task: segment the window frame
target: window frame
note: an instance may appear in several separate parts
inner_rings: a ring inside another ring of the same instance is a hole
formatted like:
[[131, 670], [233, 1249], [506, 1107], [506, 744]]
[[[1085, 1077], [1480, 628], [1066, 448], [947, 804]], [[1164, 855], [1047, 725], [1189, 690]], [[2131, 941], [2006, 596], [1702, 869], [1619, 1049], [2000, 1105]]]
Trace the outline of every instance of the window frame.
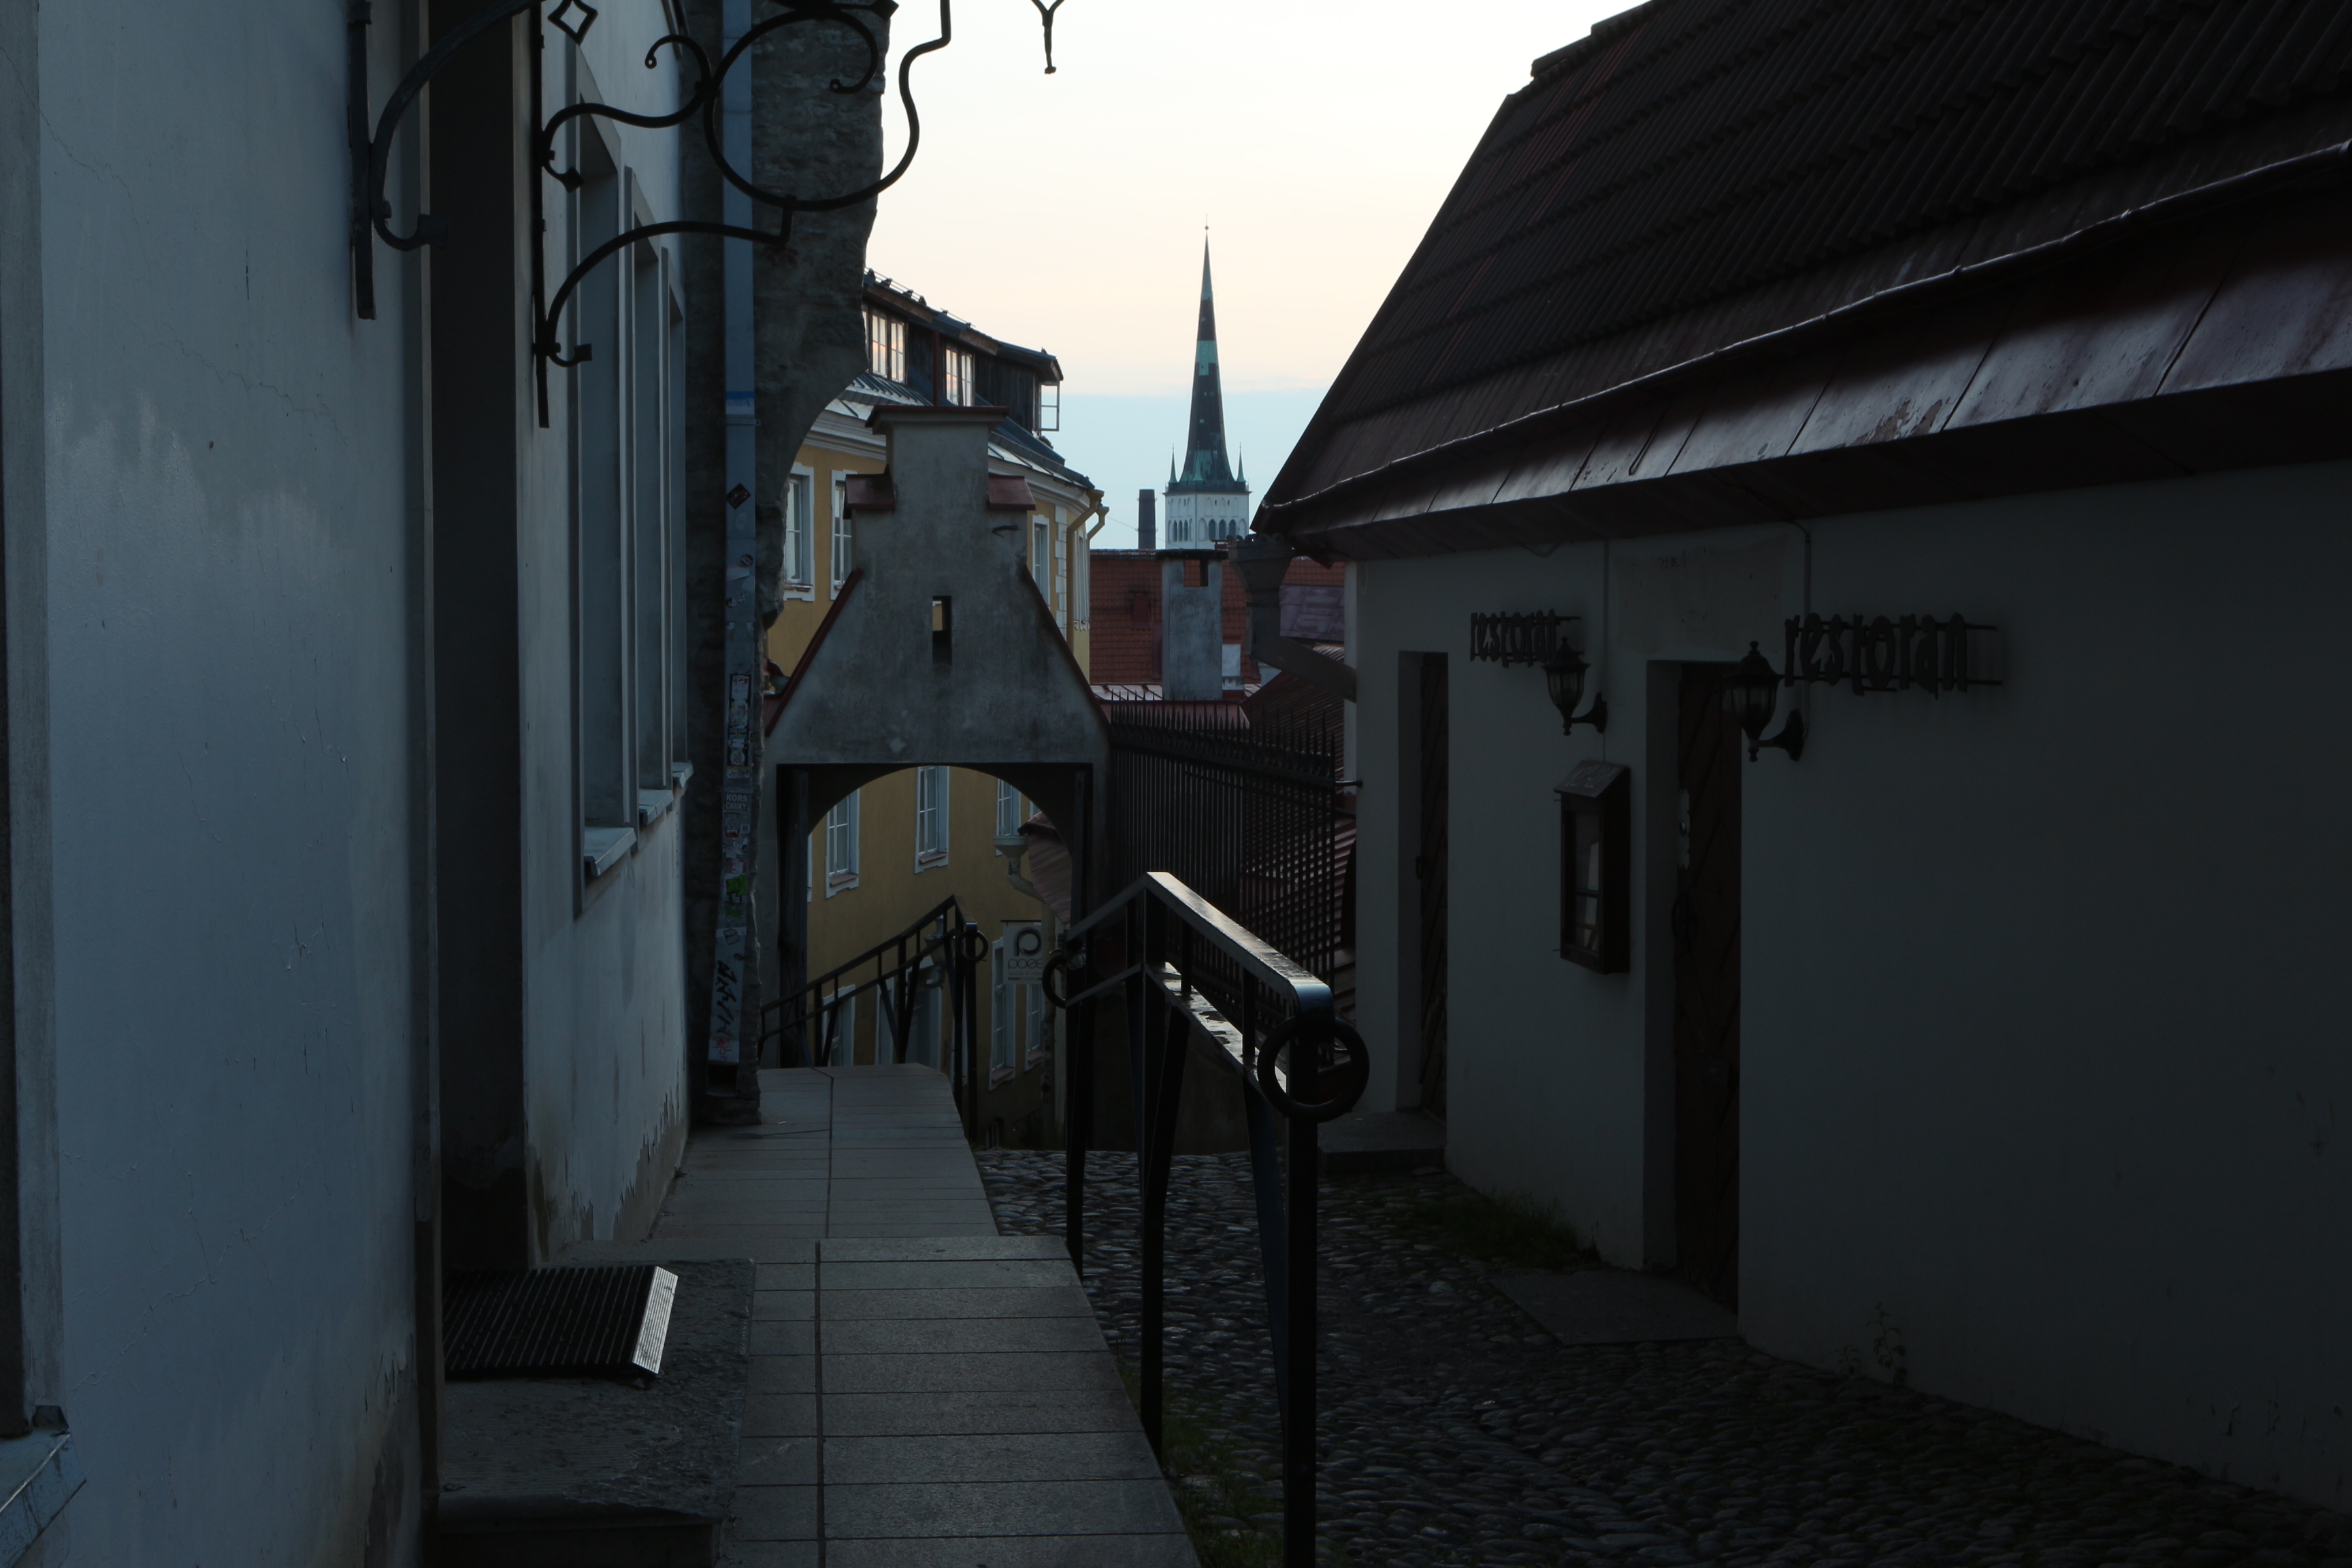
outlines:
[[871, 373], [902, 384], [906, 383], [906, 322], [889, 313], [868, 307], [865, 311], [866, 329], [867, 367]]
[[[1026, 819], [1026, 814], [1022, 810], [1023, 799], [1020, 792], [1006, 781], [998, 778], [996, 803], [996, 837], [1003, 838], [1017, 833]], [[1008, 805], [1011, 808], [1008, 819]]]
[[783, 489], [784, 534], [782, 594], [787, 599], [814, 600], [815, 589], [814, 517], [815, 470], [808, 465], [794, 463]]
[[916, 769], [915, 868], [918, 874], [949, 864], [952, 792], [950, 778], [951, 770], [945, 766], [925, 766]]
[[942, 343], [941, 348], [941, 404], [957, 406], [972, 406], [977, 405], [976, 383], [978, 361], [976, 353], [971, 349]]
[[837, 597], [855, 567], [856, 544], [854, 519], [846, 502], [847, 472], [835, 472], [832, 478], [833, 510], [830, 526], [828, 558], [829, 597]]
[[824, 890], [828, 899], [859, 886], [862, 854], [862, 791], [853, 790], [828, 810], [824, 820]]
[[1007, 942], [1002, 935], [991, 944], [991, 1024], [989, 1066], [989, 1086], [992, 1088], [1009, 1080], [1015, 1075], [1008, 1058], [1008, 1038], [1010, 1035], [1013, 988], [1005, 980]]

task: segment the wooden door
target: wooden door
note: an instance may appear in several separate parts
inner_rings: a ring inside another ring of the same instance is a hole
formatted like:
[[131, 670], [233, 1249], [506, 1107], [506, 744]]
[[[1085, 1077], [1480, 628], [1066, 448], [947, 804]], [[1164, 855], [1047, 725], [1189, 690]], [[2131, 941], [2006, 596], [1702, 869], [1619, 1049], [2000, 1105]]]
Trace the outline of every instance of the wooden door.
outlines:
[[1740, 731], [1725, 708], [1725, 688], [1732, 665], [1686, 665], [1679, 688], [1677, 880], [1672, 921], [1675, 956], [1675, 1210], [1679, 1270], [1688, 1281], [1724, 1304], [1736, 1307], [1738, 1278], [1740, 944]]
[[1449, 694], [1447, 656], [1430, 652], [1420, 658], [1420, 816], [1416, 871], [1420, 885], [1419, 919], [1421, 966], [1421, 1109], [1430, 1116], [1443, 1118], [1446, 1113], [1447, 975], [1449, 770]]

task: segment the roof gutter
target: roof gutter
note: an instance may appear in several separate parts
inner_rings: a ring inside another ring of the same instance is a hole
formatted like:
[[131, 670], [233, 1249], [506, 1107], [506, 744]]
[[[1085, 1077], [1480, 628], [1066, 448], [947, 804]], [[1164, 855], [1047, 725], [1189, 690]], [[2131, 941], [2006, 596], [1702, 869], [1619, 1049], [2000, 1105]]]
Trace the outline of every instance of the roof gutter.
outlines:
[[1296, 499], [1262, 501], [1253, 531], [1280, 533], [1286, 518], [1414, 479], [1425, 470], [1444, 468], [1605, 418], [1623, 406], [1672, 394], [1691, 381], [1766, 362], [1791, 358], [1821, 338], [1915, 310], [1950, 294], [2006, 283], [2153, 228], [2307, 182], [2315, 185], [2352, 178], [2352, 140], [2159, 198], [2042, 244], [1897, 285], [1801, 321], [1738, 342], [1639, 377], [1389, 461]]

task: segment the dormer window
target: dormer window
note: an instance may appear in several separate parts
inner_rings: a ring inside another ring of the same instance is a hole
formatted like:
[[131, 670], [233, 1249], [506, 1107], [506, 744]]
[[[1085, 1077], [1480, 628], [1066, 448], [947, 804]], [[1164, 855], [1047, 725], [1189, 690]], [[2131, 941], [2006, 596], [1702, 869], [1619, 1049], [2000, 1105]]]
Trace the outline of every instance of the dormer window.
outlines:
[[906, 329], [903, 321], [869, 309], [866, 312], [869, 368], [875, 374], [903, 384], [906, 378]]
[[976, 403], [974, 357], [969, 351], [948, 346], [942, 353], [943, 384], [941, 402], [951, 405], [969, 406]]

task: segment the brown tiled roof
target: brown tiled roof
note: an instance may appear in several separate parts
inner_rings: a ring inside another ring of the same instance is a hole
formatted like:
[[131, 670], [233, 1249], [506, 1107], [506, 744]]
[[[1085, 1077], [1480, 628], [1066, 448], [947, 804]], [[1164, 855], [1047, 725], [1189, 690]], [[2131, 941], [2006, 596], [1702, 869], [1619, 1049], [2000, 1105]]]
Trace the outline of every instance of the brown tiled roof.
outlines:
[[[1090, 552], [1089, 679], [1095, 686], [1141, 686], [1160, 681], [1160, 565], [1151, 551], [1097, 549]], [[1245, 644], [1246, 599], [1240, 580], [1228, 564], [1223, 578], [1223, 641], [1235, 645]], [[1302, 556], [1293, 561], [1284, 577], [1285, 587], [1297, 584], [1334, 588], [1345, 584], [1344, 566], [1320, 563]], [[1262, 678], [1254, 659], [1244, 658], [1242, 674], [1245, 685], [1255, 687]]]
[[2158, 199], [2352, 137], [2352, 5], [2283, 0], [1652, 0], [1540, 62], [1529, 86], [1507, 99], [1266, 499], [1273, 510], [1383, 464], [1606, 389], [1919, 279], [2053, 239]]

